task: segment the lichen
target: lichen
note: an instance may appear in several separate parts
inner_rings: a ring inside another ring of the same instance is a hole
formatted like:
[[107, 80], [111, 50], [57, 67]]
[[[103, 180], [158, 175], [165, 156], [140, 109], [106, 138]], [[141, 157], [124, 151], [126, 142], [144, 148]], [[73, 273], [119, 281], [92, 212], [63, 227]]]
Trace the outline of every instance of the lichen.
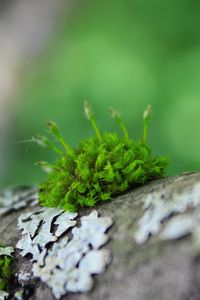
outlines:
[[148, 124], [151, 111], [150, 105], [144, 113], [144, 127], [142, 139], [139, 141], [134, 141], [130, 138], [127, 130], [118, 113], [112, 109], [111, 114], [123, 132], [123, 137], [114, 132], [101, 133], [98, 127], [93, 112], [86, 101], [84, 108], [86, 116], [90, 121], [94, 129], [96, 136], [80, 142], [76, 150], [68, 144], [55, 123], [51, 122], [48, 123], [50, 132], [62, 148], [61, 148], [45, 136], [41, 136], [33, 137], [31, 141], [35, 142], [41, 146], [47, 146], [59, 156], [55, 164], [40, 161], [39, 164], [49, 173], [45, 181], [39, 187], [39, 202], [42, 206], [53, 207], [58, 207], [68, 211], [75, 211], [79, 208], [85, 206], [94, 207], [99, 201], [108, 201], [114, 196], [124, 192], [130, 188], [142, 185], [152, 180], [163, 177], [168, 162], [168, 158], [160, 156], [152, 156], [150, 147], [147, 143], [147, 138]]
[[161, 232], [159, 236], [162, 240], [173, 240], [181, 238], [189, 234], [191, 234], [196, 230], [197, 226], [199, 226], [196, 216], [193, 214], [188, 214], [186, 215], [179, 215], [174, 217], [169, 220], [164, 228]]
[[[196, 209], [200, 207], [200, 183], [198, 182], [186, 190], [184, 190], [180, 193], [175, 193], [171, 195], [166, 199], [164, 197], [163, 192], [158, 192], [150, 193], [144, 200], [144, 213], [138, 223], [138, 228], [134, 236], [135, 241], [139, 244], [142, 244], [147, 241], [150, 236], [157, 235], [162, 239], [176, 239], [184, 236], [188, 234], [195, 234], [198, 229], [199, 231], [199, 219], [197, 213], [198, 209]], [[185, 215], [183, 214], [189, 210], [193, 209], [192, 213]]]
[[0, 290], [0, 300], [6, 300], [8, 298], [9, 294], [7, 292]]
[[6, 247], [0, 246], [0, 256], [7, 256], [12, 257], [12, 253], [14, 252], [14, 248], [12, 247]]
[[23, 287], [25, 283], [31, 279], [32, 278], [32, 274], [28, 272], [25, 272], [17, 274], [17, 278], [18, 282], [20, 285], [21, 286]]
[[14, 296], [14, 299], [17, 300], [23, 300], [23, 290], [20, 290], [16, 292]]
[[[16, 247], [23, 250], [21, 253], [22, 257], [29, 253], [31, 253], [33, 257], [33, 260], [36, 260], [43, 264], [44, 257], [46, 253], [46, 248], [45, 248], [48, 243], [57, 241], [60, 236], [71, 227], [72, 227], [77, 223], [72, 219], [76, 219], [77, 213], [71, 213], [62, 211], [64, 210], [53, 208], [46, 209], [40, 210], [34, 213], [26, 213], [21, 215], [18, 220], [18, 226], [22, 231], [23, 236], [21, 240], [17, 243]], [[53, 233], [52, 231], [52, 226], [57, 227]], [[61, 223], [58, 223], [59, 219], [62, 215]]]
[[29, 205], [33, 205], [38, 203], [38, 189], [35, 187], [30, 187], [18, 186], [20, 187], [15, 187], [6, 189], [1, 192], [0, 195], [0, 216], [2, 216], [14, 210], [19, 210], [28, 206]]
[[[32, 254], [33, 267], [32, 271], [34, 277], [38, 277], [51, 288], [54, 295], [57, 299], [69, 292], [87, 292], [92, 288], [93, 282], [92, 274], [97, 274], [103, 272], [106, 266], [111, 260], [110, 252], [106, 249], [100, 249], [108, 240], [108, 235], [104, 233], [112, 225], [112, 221], [110, 217], [98, 217], [97, 211], [92, 212], [87, 216], [80, 217], [80, 227], [75, 227], [76, 223], [74, 220], [78, 214], [65, 212], [58, 209], [45, 208], [45, 210], [32, 214], [25, 214], [20, 217], [18, 225], [22, 232], [23, 236], [16, 246], [21, 250], [21, 255], [24, 256], [29, 253]], [[68, 229], [72, 231], [70, 237], [64, 234]], [[46, 237], [43, 235], [46, 231]]]

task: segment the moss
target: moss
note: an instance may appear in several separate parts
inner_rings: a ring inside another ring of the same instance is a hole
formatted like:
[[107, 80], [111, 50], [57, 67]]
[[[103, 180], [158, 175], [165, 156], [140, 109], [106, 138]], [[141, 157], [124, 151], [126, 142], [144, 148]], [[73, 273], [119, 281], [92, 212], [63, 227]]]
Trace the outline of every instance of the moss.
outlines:
[[102, 133], [97, 126], [93, 112], [86, 101], [84, 107], [85, 114], [93, 126], [96, 135], [86, 140], [81, 141], [76, 149], [72, 148], [64, 139], [57, 126], [54, 122], [48, 122], [50, 132], [55, 138], [57, 143], [51, 142], [53, 141], [45, 136], [32, 137], [32, 140], [42, 146], [46, 146], [58, 154], [59, 156], [55, 164], [40, 161], [39, 163], [48, 173], [46, 180], [40, 186], [39, 201], [42, 206], [55, 207], [59, 207], [69, 211], [75, 211], [79, 208], [85, 206], [91, 207], [102, 201], [108, 201], [114, 196], [123, 193], [130, 188], [146, 184], [148, 182], [163, 177], [166, 168], [168, 164], [168, 158], [161, 156], [152, 156], [150, 147], [147, 143], [147, 137], [148, 125], [151, 112], [151, 107], [149, 106], [143, 115], [144, 123], [143, 138], [139, 141], [130, 140], [127, 130], [119, 115], [115, 110], [111, 109], [111, 114], [121, 129], [124, 136], [119, 136], [117, 133], [109, 132]]
[[[11, 276], [12, 276], [12, 268], [11, 270], [12, 258], [8, 255], [0, 255], [0, 291], [7, 291], [7, 290]], [[1, 244], [0, 247], [0, 248], [4, 248]]]

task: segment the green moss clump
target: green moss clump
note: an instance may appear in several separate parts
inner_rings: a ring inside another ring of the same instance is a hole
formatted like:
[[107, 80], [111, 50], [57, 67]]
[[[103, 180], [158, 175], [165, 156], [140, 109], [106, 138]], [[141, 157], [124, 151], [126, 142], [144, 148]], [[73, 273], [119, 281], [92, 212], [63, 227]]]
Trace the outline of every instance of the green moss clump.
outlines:
[[[12, 274], [11, 267], [12, 259], [11, 257], [6, 255], [2, 255], [1, 257], [0, 255], [0, 291], [4, 291], [7, 290], [7, 287]], [[0, 247], [2, 247], [1, 244]]]
[[147, 133], [149, 120], [151, 111], [150, 105], [144, 113], [144, 128], [142, 140], [137, 142], [130, 139], [126, 128], [117, 112], [111, 109], [112, 116], [121, 128], [123, 133], [122, 137], [115, 133], [108, 132], [102, 134], [98, 128], [92, 111], [87, 102], [84, 102], [84, 108], [86, 116], [90, 121], [97, 135], [86, 140], [81, 141], [76, 150], [67, 144], [55, 123], [49, 122], [49, 128], [58, 143], [62, 146], [62, 150], [48, 138], [43, 136], [38, 136], [31, 139], [42, 146], [47, 146], [59, 155], [55, 165], [40, 161], [39, 164], [49, 173], [46, 179], [40, 186], [39, 201], [42, 206], [53, 207], [59, 207], [68, 211], [75, 211], [79, 208], [85, 206], [93, 207], [98, 203], [102, 201], [108, 201], [114, 196], [124, 192], [130, 188], [139, 186], [155, 179], [163, 177], [168, 162], [168, 158], [161, 156], [152, 156], [150, 148], [147, 144]]

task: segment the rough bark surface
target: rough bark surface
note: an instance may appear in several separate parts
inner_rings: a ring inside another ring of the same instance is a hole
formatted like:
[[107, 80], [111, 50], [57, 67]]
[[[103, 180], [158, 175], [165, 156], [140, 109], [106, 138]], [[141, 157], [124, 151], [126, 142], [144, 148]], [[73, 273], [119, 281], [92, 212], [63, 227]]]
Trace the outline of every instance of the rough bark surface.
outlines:
[[[94, 287], [90, 293], [86, 294], [69, 294], [62, 298], [68, 300], [119, 300], [123, 299], [130, 300], [200, 300], [200, 260], [198, 256], [194, 256], [192, 249], [192, 244], [189, 236], [175, 241], [161, 241], [155, 236], [143, 245], [137, 245], [133, 238], [135, 232], [137, 227], [137, 223], [143, 212], [142, 201], [148, 194], [157, 191], [162, 191], [163, 194], [168, 194], [172, 192], [180, 192], [184, 189], [188, 189], [195, 183], [200, 181], [200, 173], [190, 173], [153, 182], [143, 187], [136, 189], [114, 199], [106, 204], [100, 205], [96, 208], [101, 216], [112, 216], [114, 223], [109, 232], [110, 240], [106, 246], [112, 253], [112, 261], [104, 274], [96, 276]], [[22, 213], [22, 210], [17, 212], [13, 212], [1, 218], [0, 223], [0, 238], [3, 243], [14, 246], [22, 236], [17, 227], [18, 216]], [[27, 288], [27, 299], [33, 300], [54, 299], [50, 289], [43, 284], [38, 280], [34, 280]], [[17, 261], [17, 271], [22, 270], [31, 270], [31, 264], [29, 258], [21, 258], [18, 252], [14, 254]], [[80, 212], [82, 216], [91, 210], [85, 209]], [[27, 212], [34, 208], [28, 208]]]

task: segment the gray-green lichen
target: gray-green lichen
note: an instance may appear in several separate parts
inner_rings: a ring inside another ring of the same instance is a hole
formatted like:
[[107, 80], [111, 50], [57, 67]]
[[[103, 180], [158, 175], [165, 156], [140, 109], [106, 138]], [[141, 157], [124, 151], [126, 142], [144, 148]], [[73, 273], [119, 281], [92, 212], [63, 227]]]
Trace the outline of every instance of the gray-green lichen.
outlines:
[[[31, 253], [33, 257], [33, 261], [38, 261], [42, 265], [47, 250], [46, 246], [48, 243], [57, 241], [60, 236], [71, 227], [75, 226], [76, 222], [73, 220], [77, 217], [77, 213], [71, 213], [65, 212], [60, 209], [49, 208], [47, 209], [43, 209], [34, 213], [26, 213], [21, 215], [18, 220], [18, 226], [21, 231], [23, 235], [15, 247], [22, 249], [21, 255], [24, 256], [29, 253]], [[52, 226], [57, 227], [53, 233], [52, 231]], [[61, 222], [59, 223], [60, 218]]]
[[24, 286], [24, 284], [32, 278], [32, 274], [27, 272], [25, 272], [17, 274], [17, 278], [18, 282], [20, 285], [20, 286]]
[[188, 214], [183, 214], [176, 216], [175, 216], [168, 221], [163, 227], [164, 227], [161, 231], [159, 235], [160, 240], [174, 240], [182, 238], [189, 235], [191, 236], [191, 240], [193, 247], [194, 254], [198, 254], [200, 250], [200, 208], [198, 207], [197, 209], [192, 212], [186, 213]]
[[16, 292], [14, 296], [14, 299], [17, 300], [23, 300], [23, 290], [20, 290]]
[[7, 292], [3, 291], [0, 290], [0, 300], [6, 300], [8, 298], [9, 294]]
[[[76, 221], [77, 213], [71, 213], [65, 212], [59, 209], [50, 208], [46, 208], [36, 213], [29, 213], [21, 215], [19, 219], [18, 225], [21, 230], [23, 235], [17, 244], [17, 248], [21, 250], [21, 255], [24, 256], [30, 252], [32, 255], [33, 266], [32, 271], [34, 277], [38, 277], [51, 288], [54, 295], [57, 299], [69, 292], [87, 292], [92, 288], [93, 282], [92, 274], [97, 274], [103, 272], [111, 259], [111, 253], [106, 249], [100, 249], [108, 240], [108, 235], [104, 232], [112, 225], [112, 221], [110, 217], [98, 217], [97, 211], [91, 212], [88, 216], [84, 216], [80, 218], [81, 225], [75, 227]], [[72, 228], [71, 238], [64, 234], [67, 230]], [[49, 248], [50, 242], [52, 244]]]
[[14, 188], [10, 188], [6, 189], [0, 193], [0, 216], [2, 216], [14, 210], [18, 210], [26, 207], [29, 205], [34, 205], [38, 203], [38, 189], [35, 187], [12, 187]]
[[12, 256], [13, 251], [14, 253], [14, 248], [12, 247], [1, 247], [0, 245], [0, 256]]
[[[188, 234], [194, 234], [200, 230], [200, 221], [198, 215], [200, 204], [200, 183], [198, 182], [186, 190], [184, 190], [180, 193], [176, 193], [172, 194], [167, 197], [161, 192], [155, 192], [150, 194], [145, 198], [143, 207], [144, 209], [144, 213], [142, 217], [138, 223], [138, 228], [134, 236], [135, 241], [139, 244], [143, 244], [151, 236], [159, 234], [159, 236], [162, 240], [171, 239], [176, 239], [184, 236]], [[190, 214], [184, 215], [190, 208], [193, 211]]]

